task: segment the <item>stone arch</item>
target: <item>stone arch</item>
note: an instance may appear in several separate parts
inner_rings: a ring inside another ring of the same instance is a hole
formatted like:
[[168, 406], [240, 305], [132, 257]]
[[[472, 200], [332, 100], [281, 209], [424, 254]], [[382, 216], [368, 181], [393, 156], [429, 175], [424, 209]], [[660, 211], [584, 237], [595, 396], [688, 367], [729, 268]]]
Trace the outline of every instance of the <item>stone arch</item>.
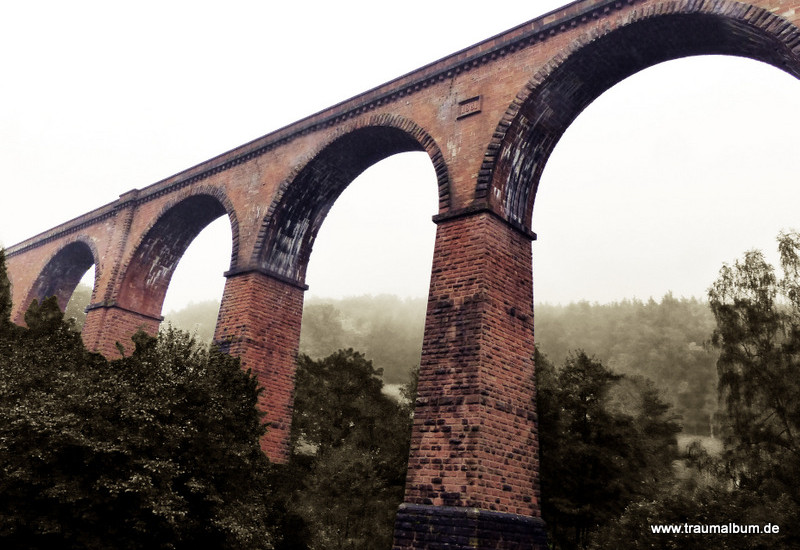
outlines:
[[348, 185], [365, 170], [374, 164], [394, 154], [413, 151], [426, 152], [433, 164], [437, 179], [440, 212], [447, 211], [450, 203], [450, 183], [447, 167], [440, 149], [431, 136], [412, 121], [393, 115], [376, 115], [342, 129], [314, 154], [293, 170], [277, 191], [261, 229], [252, 262], [258, 268], [290, 282], [302, 285], [314, 240], [331, 206]]
[[537, 187], [545, 165], [557, 142], [576, 117], [594, 100], [617, 83], [639, 71], [662, 62], [695, 55], [730, 55], [749, 58], [772, 65], [800, 78], [800, 30], [788, 21], [761, 8], [726, 0], [711, 2], [681, 0], [647, 6], [579, 38], [563, 53], [554, 58], [534, 76], [517, 96], [498, 125], [492, 141], [488, 147], [475, 191], [475, 200], [488, 204], [512, 224], [527, 230], [530, 226]]
[[170, 281], [179, 261], [190, 244], [205, 227], [218, 218], [227, 214], [231, 225], [232, 241], [231, 269], [235, 268], [238, 251], [239, 231], [237, 218], [231, 202], [222, 190], [212, 187], [199, 187], [191, 192], [177, 197], [165, 205], [143, 234], [130, 258], [123, 267], [123, 275], [115, 303], [121, 307], [154, 318], [160, 318], [161, 309]]
[[79, 237], [64, 246], [50, 258], [37, 277], [24, 303], [25, 309], [35, 299], [40, 301], [51, 296], [55, 296], [62, 311], [64, 311], [69, 300], [83, 276], [94, 265], [96, 266], [95, 273], [95, 282], [99, 277], [98, 253], [94, 244], [88, 237]]

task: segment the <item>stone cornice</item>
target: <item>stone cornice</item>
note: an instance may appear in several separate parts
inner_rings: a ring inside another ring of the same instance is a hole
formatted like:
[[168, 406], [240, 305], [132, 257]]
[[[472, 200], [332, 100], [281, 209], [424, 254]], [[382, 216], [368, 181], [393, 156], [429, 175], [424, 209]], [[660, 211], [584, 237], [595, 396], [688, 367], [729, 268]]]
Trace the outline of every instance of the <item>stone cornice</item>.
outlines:
[[248, 267], [241, 267], [227, 271], [223, 274], [226, 278], [230, 278], [239, 276], [248, 275], [254, 273], [265, 276], [287, 285], [292, 286], [304, 291], [308, 290], [308, 285], [263, 267], [257, 266], [250, 266]]
[[437, 225], [461, 218], [482, 214], [488, 214], [496, 218], [526, 238], [531, 241], [535, 241], [537, 237], [536, 233], [527, 228], [504, 217], [492, 209], [488, 203], [484, 202], [477, 202], [464, 208], [459, 209], [432, 216], [432, 221]]
[[642, 0], [579, 0], [450, 55], [300, 120], [142, 189], [124, 193], [119, 200], [60, 225], [8, 248], [5, 255], [11, 257], [105, 220], [126, 206], [141, 204], [203, 180], [260, 156], [299, 137], [333, 126], [376, 109], [497, 59], [546, 40], [562, 32]]

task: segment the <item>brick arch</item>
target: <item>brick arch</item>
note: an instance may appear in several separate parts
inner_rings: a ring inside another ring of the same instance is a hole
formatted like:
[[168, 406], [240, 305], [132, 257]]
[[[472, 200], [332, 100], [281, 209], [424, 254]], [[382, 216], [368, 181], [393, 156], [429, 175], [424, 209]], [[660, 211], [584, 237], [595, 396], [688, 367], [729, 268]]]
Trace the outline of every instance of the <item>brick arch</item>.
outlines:
[[165, 205], [146, 230], [130, 258], [123, 267], [123, 275], [116, 300], [116, 305], [153, 318], [159, 318], [170, 280], [181, 258], [191, 243], [203, 229], [216, 219], [227, 214], [231, 225], [232, 239], [231, 269], [235, 268], [238, 253], [239, 231], [237, 216], [230, 201], [223, 191], [217, 188], [203, 186], [177, 197]]
[[62, 311], [64, 311], [69, 300], [83, 276], [92, 266], [96, 266], [95, 273], [95, 282], [100, 277], [100, 269], [97, 261], [98, 255], [93, 241], [87, 237], [79, 236], [58, 250], [47, 262], [35, 280], [33, 285], [25, 300], [23, 310], [35, 299], [40, 301], [51, 296], [55, 296]]
[[555, 57], [530, 80], [505, 113], [486, 152], [475, 193], [476, 201], [486, 203], [514, 225], [527, 230], [530, 226], [535, 195], [543, 169], [555, 145], [571, 123], [591, 102], [617, 83], [639, 71], [662, 62], [695, 55], [730, 55], [750, 58], [770, 64], [800, 78], [800, 30], [788, 21], [761, 8], [732, 1], [702, 2], [682, 0], [649, 5], [575, 40], [567, 50]]
[[258, 268], [297, 284], [303, 284], [305, 271], [314, 241], [321, 225], [334, 202], [349, 184], [366, 169], [384, 159], [398, 153], [415, 151], [426, 152], [431, 160], [438, 180], [439, 212], [447, 211], [450, 203], [450, 183], [447, 167], [440, 149], [432, 137], [412, 121], [393, 115], [376, 115], [342, 129], [313, 154], [297, 166], [279, 188], [264, 220], [252, 261]]

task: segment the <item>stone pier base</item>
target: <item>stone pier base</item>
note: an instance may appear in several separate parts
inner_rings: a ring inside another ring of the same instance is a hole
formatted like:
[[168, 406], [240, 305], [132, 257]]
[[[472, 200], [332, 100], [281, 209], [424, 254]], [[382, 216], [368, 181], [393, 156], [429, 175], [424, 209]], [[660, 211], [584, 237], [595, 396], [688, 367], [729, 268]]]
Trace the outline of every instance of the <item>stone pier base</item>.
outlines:
[[406, 504], [402, 504], [398, 511], [395, 526], [394, 550], [420, 549], [435, 550], [464, 550], [468, 549], [493, 550], [543, 550], [547, 549], [544, 523], [541, 518], [470, 508]]

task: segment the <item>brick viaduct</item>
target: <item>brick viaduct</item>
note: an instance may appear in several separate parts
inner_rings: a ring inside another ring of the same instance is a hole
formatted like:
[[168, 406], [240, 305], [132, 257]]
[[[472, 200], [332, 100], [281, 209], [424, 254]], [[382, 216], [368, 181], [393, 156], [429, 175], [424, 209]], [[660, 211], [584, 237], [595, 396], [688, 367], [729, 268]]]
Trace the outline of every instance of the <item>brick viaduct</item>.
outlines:
[[433, 63], [143, 189], [126, 192], [118, 200], [7, 249], [17, 321], [32, 299], [56, 294], [63, 307], [83, 274], [94, 264], [96, 280], [83, 334], [86, 345], [111, 357], [139, 326], [155, 333], [159, 324], [162, 304], [174, 267], [193, 238], [214, 219], [227, 215], [232, 229], [232, 255], [215, 336], [217, 343], [255, 371], [267, 390], [263, 402], [271, 427], [262, 447], [276, 461], [284, 460], [292, 407], [294, 361], [299, 338], [306, 266], [319, 228], [335, 199], [353, 179], [372, 164], [399, 152], [426, 151], [438, 177], [439, 210], [434, 216], [437, 229], [405, 501], [398, 512], [395, 548], [538, 548], [544, 533], [539, 510], [538, 451], [534, 395], [531, 215], [539, 179], [552, 148], [576, 116], [605, 90], [637, 71], [663, 61], [699, 54], [726, 54], [753, 58], [800, 77], [800, 0], [754, 0], [751, 4], [725, 0], [581, 0]]

